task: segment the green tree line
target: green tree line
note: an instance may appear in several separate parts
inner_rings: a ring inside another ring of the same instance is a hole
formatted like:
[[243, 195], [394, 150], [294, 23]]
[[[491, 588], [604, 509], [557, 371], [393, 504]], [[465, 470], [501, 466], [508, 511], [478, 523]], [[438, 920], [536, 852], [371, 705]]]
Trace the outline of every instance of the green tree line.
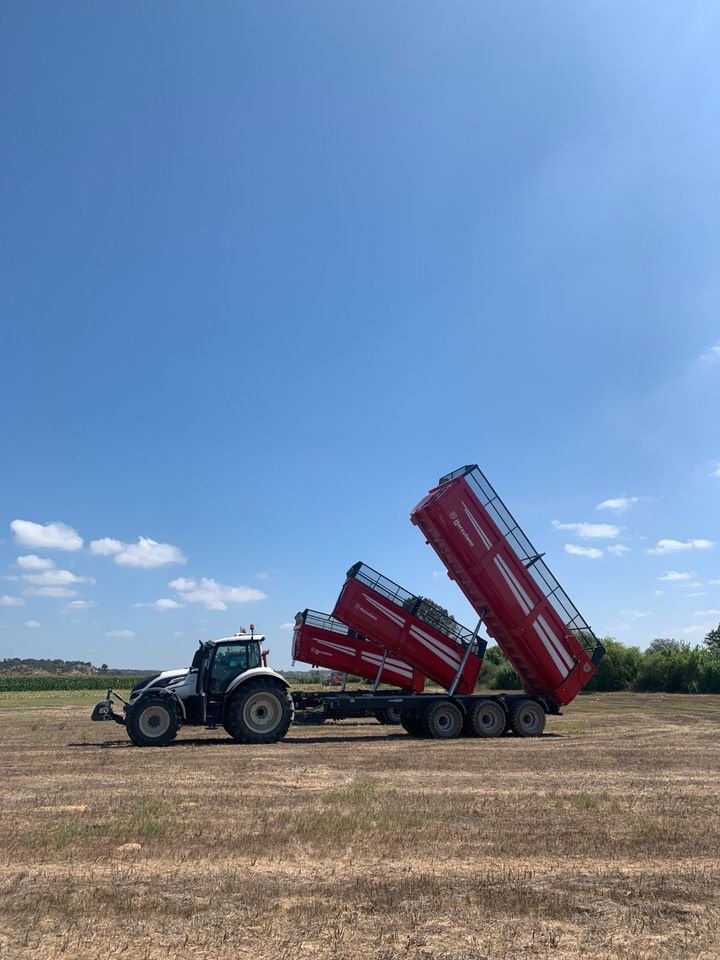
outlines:
[[106, 690], [110, 687], [120, 690], [129, 690], [144, 677], [127, 675], [117, 676], [106, 674], [79, 676], [57, 674], [52, 676], [42, 675], [0, 675], [0, 692], [23, 692], [69, 690]]

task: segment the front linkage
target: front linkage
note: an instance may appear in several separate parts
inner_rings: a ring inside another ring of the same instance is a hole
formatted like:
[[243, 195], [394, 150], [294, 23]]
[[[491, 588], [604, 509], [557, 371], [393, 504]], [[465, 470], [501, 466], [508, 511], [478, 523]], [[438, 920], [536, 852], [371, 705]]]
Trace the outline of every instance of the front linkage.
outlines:
[[112, 689], [108, 689], [106, 699], [99, 701], [94, 708], [91, 718], [94, 721], [107, 721], [111, 720], [121, 725], [126, 726], [126, 717], [115, 712], [113, 708], [113, 698], [121, 702], [127, 709], [128, 703], [119, 694], [115, 693]]

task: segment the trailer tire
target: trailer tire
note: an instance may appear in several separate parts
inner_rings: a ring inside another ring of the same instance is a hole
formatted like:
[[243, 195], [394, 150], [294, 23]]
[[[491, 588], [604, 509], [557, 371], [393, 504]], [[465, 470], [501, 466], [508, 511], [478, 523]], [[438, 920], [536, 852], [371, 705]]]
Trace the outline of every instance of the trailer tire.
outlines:
[[285, 736], [293, 720], [294, 706], [289, 690], [280, 684], [260, 678], [244, 682], [232, 696], [227, 706], [224, 727], [231, 737], [239, 742], [251, 744], [267, 744], [277, 742]]
[[540, 704], [532, 700], [520, 700], [513, 704], [510, 711], [510, 727], [517, 736], [524, 737], [536, 737], [541, 736], [544, 730], [546, 719], [546, 714]]
[[380, 724], [387, 725], [399, 725], [401, 722], [401, 708], [398, 706], [392, 706], [375, 711], [374, 715]]
[[419, 718], [412, 716], [401, 716], [400, 722], [402, 727], [410, 736], [419, 738], [424, 736], [424, 732], [422, 722]]
[[463, 728], [463, 715], [459, 707], [450, 700], [439, 700], [427, 706], [423, 713], [422, 720], [423, 731], [428, 736], [434, 739], [452, 739], [460, 736]]
[[180, 727], [180, 714], [176, 700], [173, 696], [160, 690], [139, 698], [128, 711], [126, 725], [129, 738], [137, 746], [166, 746], [174, 740]]
[[472, 707], [467, 719], [472, 735], [481, 738], [492, 738], [501, 736], [505, 730], [507, 717], [503, 708], [496, 700], [485, 700], [479, 702]]

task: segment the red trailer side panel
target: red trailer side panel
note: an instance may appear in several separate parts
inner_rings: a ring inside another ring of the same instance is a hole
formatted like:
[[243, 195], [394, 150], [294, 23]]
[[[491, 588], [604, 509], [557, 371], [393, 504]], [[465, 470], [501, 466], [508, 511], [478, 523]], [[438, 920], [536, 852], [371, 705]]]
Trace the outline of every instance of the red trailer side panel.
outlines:
[[[362, 634], [370, 635], [376, 643], [386, 646], [428, 677], [449, 689], [461, 666], [465, 652], [473, 637], [473, 633], [449, 617], [438, 613], [438, 609], [359, 562], [350, 570], [332, 615]], [[468, 654], [456, 692], [466, 694], [473, 693], [482, 664], [482, 658], [486, 644], [480, 639], [477, 648], [479, 655], [473, 651]]]
[[[384, 648], [363, 637], [359, 636], [345, 625], [327, 615], [314, 611], [306, 610], [296, 616], [293, 638], [293, 659], [319, 667], [351, 674], [375, 681], [383, 659]], [[424, 691], [425, 678], [420, 672], [392, 653], [387, 654], [379, 682], [417, 693]]]
[[561, 705], [571, 702], [590, 680], [604, 651], [592, 632], [477, 466], [463, 468], [444, 478], [411, 513], [412, 522], [418, 526], [476, 610], [488, 609], [485, 619], [486, 628], [513, 664], [529, 693], [543, 694]]

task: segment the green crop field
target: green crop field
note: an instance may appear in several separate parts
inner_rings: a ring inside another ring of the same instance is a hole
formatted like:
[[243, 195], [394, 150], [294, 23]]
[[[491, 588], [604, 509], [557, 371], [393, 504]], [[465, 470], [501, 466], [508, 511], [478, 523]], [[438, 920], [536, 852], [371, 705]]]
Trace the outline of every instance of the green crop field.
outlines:
[[561, 960], [718, 960], [720, 948], [720, 696], [602, 694], [580, 697], [541, 739], [423, 741], [372, 721], [349, 721], [310, 728], [294, 727], [284, 742], [266, 747], [236, 745], [218, 731], [187, 730], [167, 749], [134, 749], [118, 725], [90, 723], [91, 691], [0, 693], [3, 776], [0, 782], [0, 957], [9, 960], [218, 958], [302, 958], [362, 960], [517, 960], [522, 957]]

